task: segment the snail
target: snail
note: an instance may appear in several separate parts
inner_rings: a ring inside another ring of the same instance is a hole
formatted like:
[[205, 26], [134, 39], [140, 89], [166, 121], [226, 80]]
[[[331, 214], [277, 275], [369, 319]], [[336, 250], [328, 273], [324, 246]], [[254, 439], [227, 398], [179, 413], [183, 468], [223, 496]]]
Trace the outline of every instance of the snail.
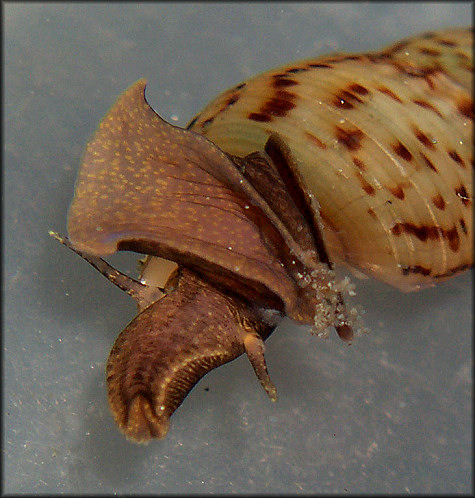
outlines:
[[[472, 198], [472, 30], [450, 29], [423, 34], [397, 43], [376, 53], [332, 55], [296, 62], [245, 81], [218, 96], [183, 129], [167, 123], [145, 101], [145, 80], [139, 80], [123, 93], [102, 120], [84, 154], [68, 216], [68, 238], [53, 234], [136, 300], [140, 312], [119, 335], [111, 351], [106, 368], [109, 403], [117, 425], [128, 438], [139, 443], [166, 436], [171, 416], [203, 374], [246, 353], [258, 378], [272, 401], [278, 398], [264, 359], [264, 342], [285, 315], [323, 336], [330, 326], [349, 344], [359, 320], [358, 311], [345, 305], [346, 296], [355, 294], [351, 282], [336, 277], [333, 263], [340, 263], [406, 292], [425, 288], [464, 272], [473, 265]], [[139, 281], [124, 275], [101, 258], [120, 250], [128, 250], [146, 254]]]

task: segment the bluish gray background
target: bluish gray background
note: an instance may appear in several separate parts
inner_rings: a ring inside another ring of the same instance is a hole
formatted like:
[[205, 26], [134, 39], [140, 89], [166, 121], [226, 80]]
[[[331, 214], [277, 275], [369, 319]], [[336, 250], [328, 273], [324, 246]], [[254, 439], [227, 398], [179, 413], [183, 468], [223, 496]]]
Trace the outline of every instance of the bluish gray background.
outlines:
[[[66, 214], [83, 148], [105, 111], [128, 85], [140, 77], [148, 78], [147, 98], [163, 117], [182, 126], [214, 96], [251, 75], [285, 62], [337, 50], [356, 51], [377, 49], [400, 38], [426, 30], [470, 24], [472, 17], [471, 3], [280, 3], [78, 4], [4, 3], [4, 111], [4, 308], [3, 491], [10, 493], [329, 493], [469, 493], [472, 489], [471, 273], [420, 293], [405, 295], [373, 280], [358, 282], [358, 300], [366, 309], [366, 323], [372, 331], [348, 347], [334, 335], [326, 341], [310, 336], [306, 330], [285, 322], [268, 341], [267, 355], [270, 372], [281, 396], [277, 404], [270, 404], [244, 357], [209, 374], [199, 383], [173, 417], [168, 438], [140, 447], [126, 441], [115, 427], [107, 407], [103, 366], [117, 334], [135, 314], [134, 303], [76, 256], [47, 236], [49, 228], [64, 232]], [[112, 261], [134, 270], [136, 255], [118, 255]]]

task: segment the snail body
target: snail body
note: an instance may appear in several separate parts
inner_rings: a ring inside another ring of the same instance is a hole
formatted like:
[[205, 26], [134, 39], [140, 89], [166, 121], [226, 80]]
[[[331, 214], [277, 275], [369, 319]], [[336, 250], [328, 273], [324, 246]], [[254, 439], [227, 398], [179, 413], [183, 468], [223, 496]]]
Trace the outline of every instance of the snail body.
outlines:
[[[380, 52], [360, 55], [337, 55], [299, 62], [262, 75], [238, 85], [219, 96], [182, 130], [162, 120], [145, 100], [145, 80], [138, 81], [125, 91], [104, 117], [86, 149], [68, 215], [68, 239], [54, 235], [136, 300], [140, 314], [119, 334], [106, 367], [110, 408], [118, 425], [127, 437], [139, 443], [166, 435], [170, 417], [199, 379], [212, 369], [246, 353], [264, 389], [273, 401], [277, 397], [264, 360], [264, 342], [285, 315], [321, 334], [333, 326], [344, 341], [351, 342], [358, 313], [345, 307], [345, 297], [354, 294], [346, 279], [339, 282], [332, 268], [335, 259], [405, 291], [417, 290], [458, 274], [472, 266], [471, 161], [471, 31], [450, 30], [406, 40]], [[131, 250], [148, 255], [139, 282], [118, 272], [100, 258], [119, 250]], [[163, 277], [164, 259], [175, 263], [172, 275]]]
[[261, 149], [270, 133], [278, 133], [290, 149], [308, 188], [320, 204], [328, 250], [332, 258], [354, 267], [364, 273], [405, 291], [417, 290], [462, 272], [471, 266], [473, 257], [472, 204], [472, 31], [467, 28], [425, 34], [393, 45], [380, 52], [335, 55], [293, 63], [265, 73], [240, 84], [218, 96], [191, 122], [190, 128], [206, 136], [226, 152], [239, 156]]

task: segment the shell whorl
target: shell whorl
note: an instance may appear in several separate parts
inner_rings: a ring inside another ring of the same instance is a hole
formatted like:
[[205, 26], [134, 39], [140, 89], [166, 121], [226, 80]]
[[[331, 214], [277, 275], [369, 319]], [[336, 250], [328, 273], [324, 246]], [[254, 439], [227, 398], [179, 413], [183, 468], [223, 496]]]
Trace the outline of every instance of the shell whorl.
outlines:
[[427, 287], [469, 268], [473, 263], [472, 200], [472, 31], [468, 29], [453, 29], [425, 34], [399, 42], [379, 52], [335, 55], [300, 61], [265, 73], [233, 87], [212, 101], [189, 125], [191, 129], [204, 135], [229, 154], [241, 156], [262, 148], [270, 133], [278, 133], [285, 141], [295, 157], [305, 182], [320, 204], [329, 253], [335, 258], [365, 273], [406, 291]]

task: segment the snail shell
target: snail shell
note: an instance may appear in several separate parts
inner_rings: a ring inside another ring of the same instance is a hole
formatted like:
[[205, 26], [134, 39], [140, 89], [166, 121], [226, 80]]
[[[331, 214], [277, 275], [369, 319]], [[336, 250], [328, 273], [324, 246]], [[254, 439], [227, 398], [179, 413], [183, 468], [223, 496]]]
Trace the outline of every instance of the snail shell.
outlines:
[[215, 99], [190, 123], [189, 128], [204, 135], [226, 152], [241, 157], [255, 150], [261, 150], [270, 134], [277, 133], [283, 138], [296, 160], [305, 183], [320, 204], [328, 251], [333, 258], [404, 291], [410, 291], [429, 286], [466, 270], [473, 263], [472, 198], [472, 29], [452, 29], [428, 33], [395, 44], [379, 52], [334, 55], [292, 63], [248, 80], [228, 90]]

